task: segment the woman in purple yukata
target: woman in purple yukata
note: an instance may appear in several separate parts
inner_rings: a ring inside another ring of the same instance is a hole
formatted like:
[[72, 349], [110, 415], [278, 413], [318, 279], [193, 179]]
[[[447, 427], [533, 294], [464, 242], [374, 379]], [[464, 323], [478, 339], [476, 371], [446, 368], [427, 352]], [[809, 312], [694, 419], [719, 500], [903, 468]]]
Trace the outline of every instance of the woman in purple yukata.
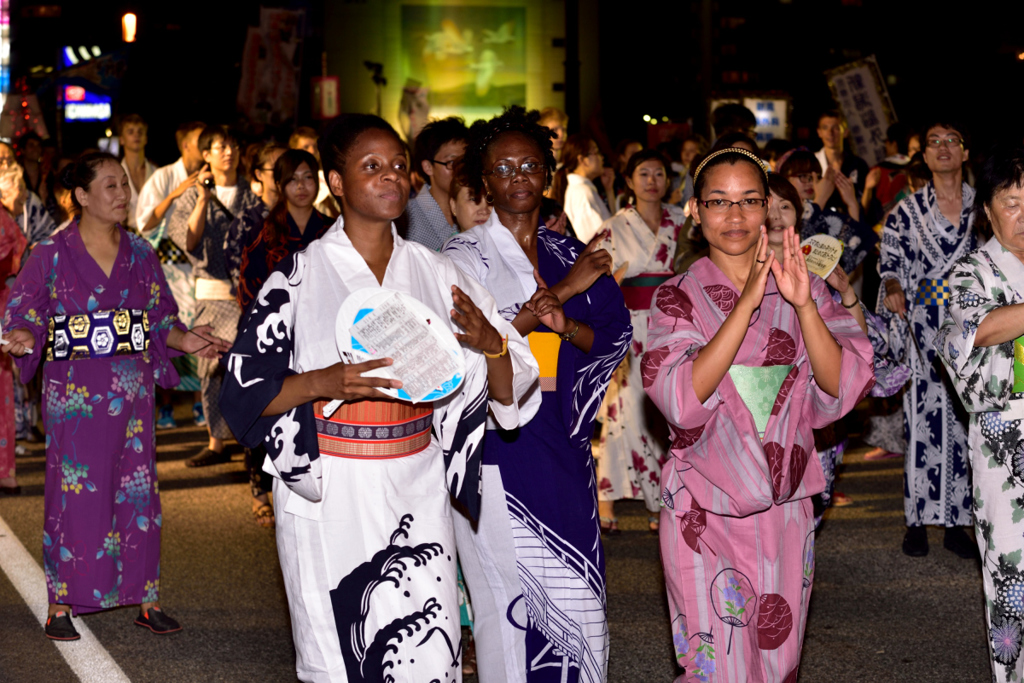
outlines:
[[65, 230], [37, 244], [15, 283], [5, 316], [4, 350], [14, 356], [22, 377], [27, 380], [43, 364], [47, 471], [45, 491], [44, 566], [50, 602], [45, 634], [53, 640], [75, 640], [80, 637], [69, 616], [140, 603], [142, 607], [134, 623], [161, 635], [181, 630], [180, 624], [162, 612], [159, 604], [161, 512], [155, 464], [154, 383], [170, 388], [180, 381], [170, 362], [171, 349], [214, 359], [229, 348], [226, 342], [209, 334], [209, 326], [188, 332], [177, 320], [177, 309], [155, 252], [145, 239], [124, 229], [131, 192], [127, 175], [117, 160], [107, 153], [91, 153], [65, 168], [60, 180], [70, 191], [78, 218]]
[[644, 388], [669, 421], [673, 439], [671, 455], [662, 472], [663, 499], [661, 545], [677, 659], [685, 671], [678, 681], [735, 681], [792, 683], [796, 681], [814, 567], [812, 496], [825, 488], [825, 475], [815, 453], [813, 431], [843, 417], [873, 385], [871, 344], [852, 317], [833, 301], [824, 282], [808, 272], [793, 227], [785, 231], [782, 264], [769, 247], [764, 225], [771, 200], [766, 172], [756, 155], [731, 147], [708, 156], [695, 173], [695, 195], [689, 207], [710, 245], [710, 255], [658, 288], [652, 308], [647, 351], [642, 362]]

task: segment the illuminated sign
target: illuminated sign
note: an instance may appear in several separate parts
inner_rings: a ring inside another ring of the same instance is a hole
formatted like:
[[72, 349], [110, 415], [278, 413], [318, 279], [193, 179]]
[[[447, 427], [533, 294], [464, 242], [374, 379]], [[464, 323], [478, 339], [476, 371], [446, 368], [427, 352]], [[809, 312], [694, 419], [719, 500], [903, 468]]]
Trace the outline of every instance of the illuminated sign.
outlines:
[[112, 113], [111, 102], [83, 103], [76, 103], [72, 102], [65, 105], [65, 111], [64, 118], [68, 121], [101, 121], [110, 120]]
[[86, 99], [86, 89], [80, 86], [65, 86], [64, 98], [66, 102], [84, 102]]

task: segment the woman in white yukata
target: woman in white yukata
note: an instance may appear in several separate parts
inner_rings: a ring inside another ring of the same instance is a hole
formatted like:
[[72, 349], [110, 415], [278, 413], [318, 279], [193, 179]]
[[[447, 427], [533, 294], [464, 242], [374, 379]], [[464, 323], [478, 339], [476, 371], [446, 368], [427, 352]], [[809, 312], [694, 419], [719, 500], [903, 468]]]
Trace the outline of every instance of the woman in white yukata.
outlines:
[[606, 241], [601, 245], [611, 253], [615, 272], [631, 315], [633, 337], [630, 353], [615, 374], [605, 400], [600, 446], [596, 451], [599, 504], [602, 532], [619, 534], [617, 519], [614, 514], [614, 500], [642, 498], [648, 510], [650, 531], [657, 532], [661, 501], [660, 475], [668, 450], [669, 435], [666, 420], [646, 395], [641, 380], [640, 360], [646, 348], [651, 303], [656, 287], [675, 275], [672, 268], [678, 237], [686, 219], [682, 208], [662, 202], [667, 190], [667, 160], [657, 150], [643, 150], [631, 156], [625, 168], [626, 181], [632, 197], [629, 204], [602, 225]]
[[[405, 146], [390, 125], [376, 116], [356, 114], [343, 117], [319, 142], [328, 184], [342, 205], [342, 215], [323, 237], [283, 261], [260, 290], [231, 354], [220, 405], [234, 432], [248, 448], [263, 442], [269, 454], [263, 466], [274, 478], [278, 549], [289, 603], [300, 680], [322, 682], [461, 680], [461, 640], [450, 495], [475, 517], [480, 505], [481, 446], [488, 406], [497, 423], [511, 428], [519, 424], [519, 400], [537, 377], [537, 366], [521, 336], [498, 315], [493, 298], [444, 257], [397, 235], [391, 222], [405, 210], [410, 186]], [[462, 343], [467, 370], [460, 390], [444, 400], [415, 404], [387, 398], [377, 387], [400, 388], [399, 381], [361, 376], [364, 372], [391, 364], [387, 358], [352, 364], [343, 363], [335, 339], [334, 319], [350, 293], [365, 288], [383, 288], [413, 296], [443, 318]], [[345, 401], [337, 411], [325, 417], [323, 407], [329, 398]]]
[[1024, 675], [1024, 659], [1021, 655], [1024, 608], [1024, 568], [1020, 562], [1024, 548], [1024, 426], [1024, 263], [1024, 148], [997, 149], [987, 158], [978, 175], [975, 200], [992, 226], [993, 236], [985, 246], [964, 256], [951, 268], [950, 280], [952, 295], [947, 304], [948, 313], [938, 333], [936, 346], [970, 418], [968, 442], [974, 491], [973, 512], [977, 543], [981, 554], [993, 681], [1020, 681]]

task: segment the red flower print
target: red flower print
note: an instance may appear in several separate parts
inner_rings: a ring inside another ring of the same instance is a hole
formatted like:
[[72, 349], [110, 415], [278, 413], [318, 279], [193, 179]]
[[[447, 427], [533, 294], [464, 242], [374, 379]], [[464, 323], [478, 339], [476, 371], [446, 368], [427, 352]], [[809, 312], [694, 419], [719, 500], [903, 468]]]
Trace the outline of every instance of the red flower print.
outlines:
[[668, 251], [667, 245], [662, 244], [659, 249], [655, 257], [656, 260], [661, 263], [667, 265], [669, 256]]
[[657, 486], [660, 482], [660, 476], [657, 471], [652, 469], [649, 473], [649, 481], [653, 484]]
[[809, 458], [808, 452], [798, 444], [794, 444], [791, 451], [791, 455], [789, 467], [790, 490], [789, 495], [790, 497], [795, 494], [803, 478]]
[[773, 496], [775, 500], [779, 499], [784, 474], [783, 469], [784, 449], [780, 444], [773, 442], [764, 443], [764, 449], [772, 480]]
[[604, 491], [611, 490], [613, 487], [609, 479], [605, 477], [600, 480], [599, 485], [599, 490]]
[[641, 491], [641, 489], [635, 484], [631, 484], [632, 497], [636, 498], [640, 495]]
[[721, 311], [727, 315], [732, 311], [735, 306], [737, 301], [737, 297], [734, 291], [726, 285], [710, 285], [703, 288], [705, 292], [711, 300]]
[[638, 474], [648, 471], [648, 468], [642, 457], [633, 449], [632, 454], [633, 467]]
[[645, 389], [649, 389], [656, 379], [661, 365], [670, 353], [669, 347], [661, 347], [656, 349], [648, 351], [643, 357], [641, 362], [642, 382]]
[[792, 337], [784, 331], [774, 327], [770, 329], [768, 341], [766, 349], [766, 357], [763, 366], [780, 365], [788, 365], [795, 362], [797, 349], [796, 343]]
[[672, 445], [672, 449], [684, 449], [690, 447], [698, 441], [703, 433], [705, 426], [704, 425], [691, 429], [680, 429], [672, 427], [673, 438]]
[[760, 597], [758, 605], [757, 627], [758, 647], [763, 650], [773, 650], [779, 648], [788, 638], [793, 628], [793, 613], [787, 602], [780, 594], [765, 594]]
[[779, 414], [789, 395], [797, 375], [797, 368], [793, 367], [787, 375], [784, 380], [776, 397], [771, 413], [774, 416]]
[[614, 422], [616, 421], [618, 410], [615, 402], [608, 404], [607, 412], [607, 416], [609, 421]]
[[675, 318], [681, 318], [686, 320], [692, 322], [692, 303], [687, 295], [681, 289], [674, 285], [666, 285], [658, 288], [655, 300], [655, 306], [666, 314]]
[[639, 357], [643, 352], [643, 344], [637, 340], [632, 341], [632, 350], [635, 357]]

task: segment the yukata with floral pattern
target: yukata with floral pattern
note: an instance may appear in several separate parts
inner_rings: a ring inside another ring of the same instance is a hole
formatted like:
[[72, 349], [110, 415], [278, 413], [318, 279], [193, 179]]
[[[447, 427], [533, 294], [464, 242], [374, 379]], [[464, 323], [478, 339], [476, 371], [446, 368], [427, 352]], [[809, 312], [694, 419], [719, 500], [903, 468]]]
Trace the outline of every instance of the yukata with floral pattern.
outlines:
[[[706, 402], [699, 401], [693, 389], [693, 363], [736, 306], [741, 294], [710, 259], [704, 258], [658, 288], [652, 306], [647, 351], [641, 364], [643, 387], [668, 419], [673, 438], [670, 456], [662, 472], [661, 552], [677, 659], [685, 671], [677, 681], [728, 681], [796, 683], [814, 571], [814, 533], [812, 498], [827, 485], [820, 460], [816, 458], [813, 432], [845, 416], [868, 392], [874, 383], [871, 345], [850, 314], [833, 301], [824, 282], [812, 274], [810, 293], [824, 322], [841, 349], [839, 398], [828, 395], [816, 385], [795, 309], [780, 296], [773, 275], [768, 278], [763, 300], [751, 322], [730, 370]], [[743, 398], [732, 374], [741, 377], [773, 372], [779, 383]], [[765, 422], [761, 428], [748, 405], [755, 406]]]
[[[966, 526], [972, 524], [966, 425], [952, 388], [936, 354], [935, 337], [945, 316], [942, 286], [954, 263], [976, 247], [973, 204], [975, 192], [966, 182], [962, 186], [962, 211], [955, 226], [940, 212], [933, 183], [929, 182], [925, 187], [900, 202], [889, 214], [884, 227], [879, 266], [881, 281], [876, 310], [888, 322], [890, 347], [894, 357], [910, 366], [913, 378], [903, 396], [906, 449], [904, 484], [905, 521], [908, 527], [925, 525]], [[906, 297], [906, 319], [892, 313], [883, 304], [887, 279], [897, 279]]]
[[[15, 381], [12, 362], [8, 355], [4, 354], [0, 358], [0, 479], [15, 477], [15, 440], [16, 436], [15, 419]], [[7, 277], [16, 274], [21, 266], [21, 260], [27, 245], [27, 240], [12, 217], [6, 210], [0, 207], [0, 312], [5, 308], [11, 291], [5, 282]]]
[[974, 484], [973, 507], [975, 528], [981, 556], [991, 659], [994, 681], [1020, 681], [1024, 675], [1024, 658], [1020, 657], [1024, 610], [1024, 567], [1022, 563], [1024, 524], [1024, 393], [1019, 380], [1015, 388], [1015, 353], [1019, 362], [1024, 360], [1024, 350], [1014, 341], [992, 346], [975, 346], [975, 335], [986, 315], [1004, 306], [1024, 303], [1024, 264], [994, 238], [987, 245], [958, 261], [950, 275], [952, 298], [947, 306], [949, 314], [939, 332], [937, 345], [958, 394], [970, 415], [968, 443]]
[[[49, 602], [70, 605], [75, 614], [158, 600], [160, 569], [161, 512], [155, 460], [154, 383], [170, 388], [178, 383], [166, 342], [171, 328], [178, 325], [176, 308], [156, 253], [145, 239], [120, 227], [120, 246], [109, 278], [86, 250], [75, 221], [67, 229], [38, 244], [16, 280], [6, 312], [4, 329], [26, 328], [34, 337], [34, 351], [14, 360], [25, 379], [31, 378], [42, 361], [46, 452], [43, 555]], [[145, 309], [150, 327], [148, 349], [143, 353], [102, 358], [45, 361], [49, 323], [56, 316], [101, 312], [122, 309]]]
[[[870, 311], [862, 301], [858, 303], [866, 319], [867, 335], [872, 346], [875, 383], [870, 392], [872, 398], [886, 398], [897, 394], [906, 384], [910, 377], [910, 369], [907, 365], [893, 360], [889, 349], [886, 324], [884, 320]], [[818, 457], [821, 461], [826, 481], [825, 491], [813, 498], [815, 509], [815, 527], [820, 526], [825, 510], [832, 504], [837, 471], [842, 462], [848, 442], [848, 431], [844, 422], [840, 420], [814, 432]], [[842, 305], [841, 295], [830, 287], [832, 298], [837, 305]]]
[[621, 284], [630, 313], [633, 334], [630, 352], [614, 374], [605, 398], [600, 444], [595, 450], [599, 500], [610, 501], [626, 498], [642, 498], [651, 514], [657, 515], [660, 510], [660, 475], [668, 450], [668, 429], [664, 418], [642, 390], [640, 360], [646, 348], [651, 299], [654, 288], [651, 284], [673, 276], [672, 264], [679, 234], [686, 220], [684, 213], [678, 206], [663, 204], [661, 225], [655, 234], [632, 205], [622, 209], [600, 227], [608, 233], [607, 241], [602, 246], [612, 255], [614, 271], [626, 266]]

